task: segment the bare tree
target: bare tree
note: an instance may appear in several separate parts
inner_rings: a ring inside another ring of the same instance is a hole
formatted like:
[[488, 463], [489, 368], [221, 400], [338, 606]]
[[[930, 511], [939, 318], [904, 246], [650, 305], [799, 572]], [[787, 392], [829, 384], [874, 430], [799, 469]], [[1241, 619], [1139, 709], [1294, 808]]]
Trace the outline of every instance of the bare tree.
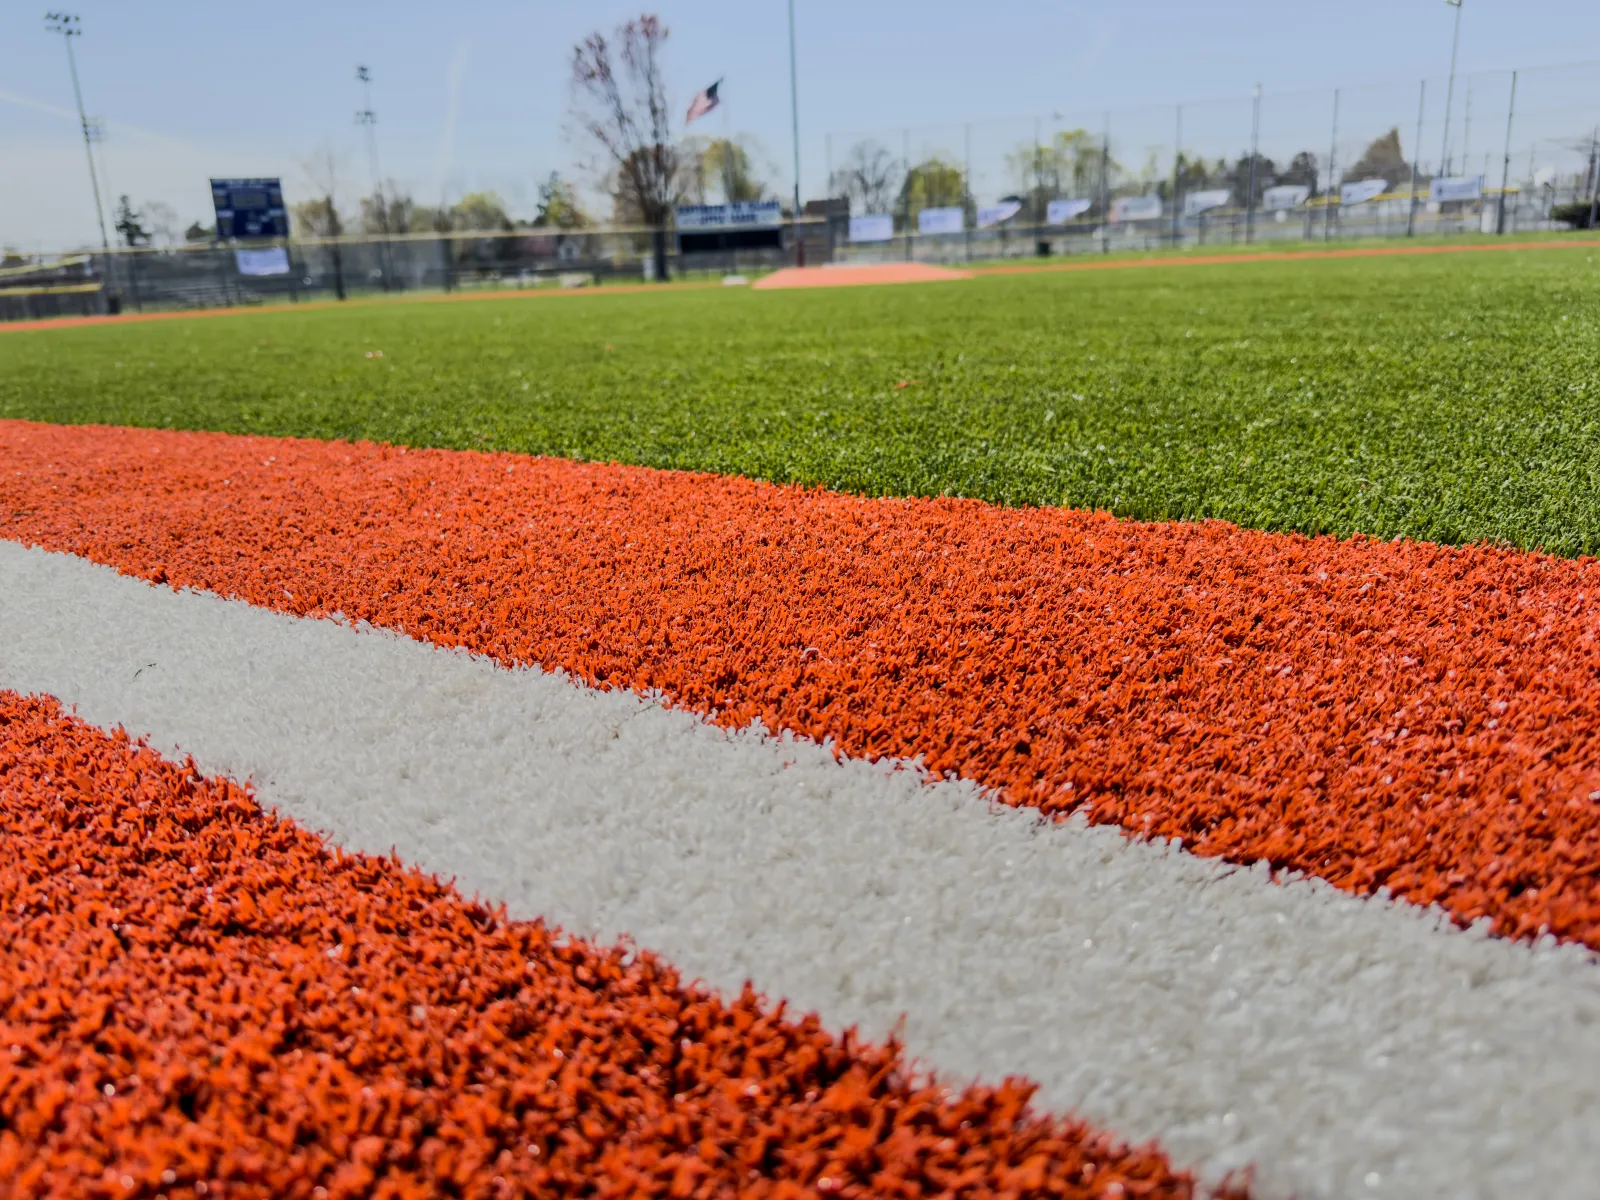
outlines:
[[866, 213], [885, 213], [890, 211], [900, 184], [900, 166], [891, 152], [879, 143], [870, 140], [854, 144], [842, 165], [834, 171], [829, 183], [830, 193], [849, 197], [853, 208], [859, 204], [858, 211]]
[[574, 125], [598, 154], [611, 178], [616, 209], [651, 227], [656, 278], [666, 279], [667, 265], [665, 225], [679, 194], [679, 154], [672, 140], [671, 118], [660, 58], [669, 31], [656, 15], [646, 13], [619, 26], [614, 33], [615, 46], [598, 30], [572, 49], [570, 117]]
[[159, 201], [146, 201], [143, 207], [147, 225], [154, 239], [164, 246], [171, 246], [177, 242], [181, 227], [176, 211], [169, 205]]
[[336, 296], [341, 301], [346, 298], [341, 237], [343, 233], [343, 224], [339, 213], [337, 197], [341, 172], [339, 160], [331, 149], [323, 148], [300, 162], [301, 171], [320, 198], [294, 206], [295, 221], [317, 237], [329, 239], [328, 248], [335, 279]]

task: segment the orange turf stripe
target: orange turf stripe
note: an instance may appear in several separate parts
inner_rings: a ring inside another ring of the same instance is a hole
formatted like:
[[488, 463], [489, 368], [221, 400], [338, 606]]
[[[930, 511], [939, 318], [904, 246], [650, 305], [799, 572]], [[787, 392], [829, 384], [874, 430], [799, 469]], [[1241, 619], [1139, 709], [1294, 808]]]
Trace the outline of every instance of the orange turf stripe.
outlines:
[[1073, 1197], [1193, 1195], [1193, 1184], [1153, 1148], [1128, 1150], [1078, 1122], [1048, 1120], [1025, 1112], [1031, 1088], [1019, 1081], [953, 1093], [910, 1075], [897, 1050], [834, 1037], [748, 991], [730, 1002], [689, 987], [653, 955], [570, 940], [538, 924], [512, 923], [394, 861], [338, 853], [292, 823], [264, 814], [245, 791], [63, 716], [56, 703], [0, 691], [0, 1150], [0, 1194], [55, 1197], [649, 1196], [928, 1196], [937, 1195]]
[[1195, 852], [1311, 872], [1362, 895], [1380, 887], [1522, 938], [1543, 929], [1600, 948], [1600, 648], [1594, 635], [1600, 574], [1594, 564], [1505, 550], [1261, 534], [1221, 524], [1142, 524], [1068, 510], [1004, 510], [969, 501], [867, 499], [704, 476], [514, 456], [0, 422], [0, 535], [82, 555], [161, 582], [201, 587], [295, 613], [338, 612], [514, 662], [567, 668], [591, 682], [654, 689], [732, 725], [756, 720], [824, 739], [855, 755], [911, 755], [1000, 789], [1010, 802], [1061, 812], [1077, 808], [1139, 834], [1181, 838]]

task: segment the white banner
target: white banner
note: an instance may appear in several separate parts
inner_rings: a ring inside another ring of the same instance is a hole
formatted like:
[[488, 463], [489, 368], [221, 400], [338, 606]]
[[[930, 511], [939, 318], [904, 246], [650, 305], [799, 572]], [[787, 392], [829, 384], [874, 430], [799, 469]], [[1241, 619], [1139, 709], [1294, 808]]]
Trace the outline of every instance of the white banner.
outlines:
[[235, 251], [237, 268], [241, 275], [250, 276], [288, 275], [291, 269], [287, 249], [280, 246], [263, 249], [240, 249]]
[[1310, 196], [1310, 188], [1306, 185], [1280, 185], [1265, 189], [1263, 196], [1263, 206], [1268, 211], [1281, 211], [1296, 208], [1306, 203]]
[[893, 217], [889, 214], [864, 214], [851, 217], [849, 223], [849, 242], [886, 242], [893, 238]]
[[1436, 202], [1479, 200], [1482, 193], [1483, 176], [1469, 177], [1441, 177], [1433, 179], [1430, 186], [1430, 200]]
[[675, 211], [676, 226], [679, 231], [734, 227], [757, 228], [781, 226], [782, 222], [781, 203], [775, 200], [724, 204], [678, 206]]
[[1154, 193], [1140, 196], [1118, 198], [1112, 205], [1111, 219], [1116, 222], [1158, 219], [1163, 215], [1162, 199]]
[[1092, 201], [1087, 199], [1051, 200], [1047, 207], [1047, 220], [1050, 225], [1059, 225], [1067, 223], [1086, 212], [1092, 206]]
[[1022, 205], [1017, 201], [1005, 201], [996, 205], [981, 207], [976, 211], [976, 223], [978, 228], [986, 228], [998, 225], [1008, 220], [1020, 212]]
[[1193, 216], [1227, 205], [1231, 198], [1231, 191], [1227, 189], [1211, 189], [1187, 193], [1184, 198], [1184, 215]]
[[1342, 184], [1340, 192], [1340, 204], [1346, 206], [1353, 206], [1371, 201], [1386, 191], [1388, 186], [1385, 180], [1373, 179]]
[[956, 234], [964, 232], [964, 210], [960, 207], [923, 208], [918, 215], [918, 231], [922, 234]]

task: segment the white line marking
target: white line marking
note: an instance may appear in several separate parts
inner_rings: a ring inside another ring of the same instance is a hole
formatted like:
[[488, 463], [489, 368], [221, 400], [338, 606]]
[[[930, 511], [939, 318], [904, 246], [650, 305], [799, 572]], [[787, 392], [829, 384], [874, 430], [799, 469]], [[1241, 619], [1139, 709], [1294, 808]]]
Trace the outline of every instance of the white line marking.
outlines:
[[1314, 880], [1286, 883], [1080, 825], [1041, 827], [1029, 813], [990, 807], [972, 785], [924, 782], [916, 771], [840, 761], [811, 743], [724, 732], [631, 694], [595, 690], [540, 671], [514, 671], [400, 638], [152, 586], [70, 557], [0, 543], [0, 687], [56, 694], [94, 724], [150, 734], [156, 748], [193, 754], [203, 770], [254, 779], [264, 802], [352, 848], [401, 854], [479, 894], [605, 940], [624, 932], [720, 989], [752, 978], [764, 991], [880, 1038], [904, 1011], [910, 1051], [952, 1077], [1026, 1075], [1042, 1084], [1042, 1102], [1136, 1139], [1158, 1136], [1177, 1162], [1201, 1165], [1209, 1176], [1254, 1160], [1262, 1195], [1456, 1197], [1592, 1194], [1600, 1151], [1600, 970], [1581, 949], [1511, 945], [1406, 906], [1354, 899]]

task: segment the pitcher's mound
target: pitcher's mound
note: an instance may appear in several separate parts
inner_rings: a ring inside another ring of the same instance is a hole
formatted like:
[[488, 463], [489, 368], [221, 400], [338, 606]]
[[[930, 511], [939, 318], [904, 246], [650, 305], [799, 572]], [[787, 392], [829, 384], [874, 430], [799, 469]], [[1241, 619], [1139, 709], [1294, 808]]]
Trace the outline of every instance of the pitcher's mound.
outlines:
[[805, 288], [929, 282], [972, 278], [970, 272], [914, 262], [854, 265], [841, 265], [811, 268], [783, 268], [757, 281], [753, 286], [758, 289]]

